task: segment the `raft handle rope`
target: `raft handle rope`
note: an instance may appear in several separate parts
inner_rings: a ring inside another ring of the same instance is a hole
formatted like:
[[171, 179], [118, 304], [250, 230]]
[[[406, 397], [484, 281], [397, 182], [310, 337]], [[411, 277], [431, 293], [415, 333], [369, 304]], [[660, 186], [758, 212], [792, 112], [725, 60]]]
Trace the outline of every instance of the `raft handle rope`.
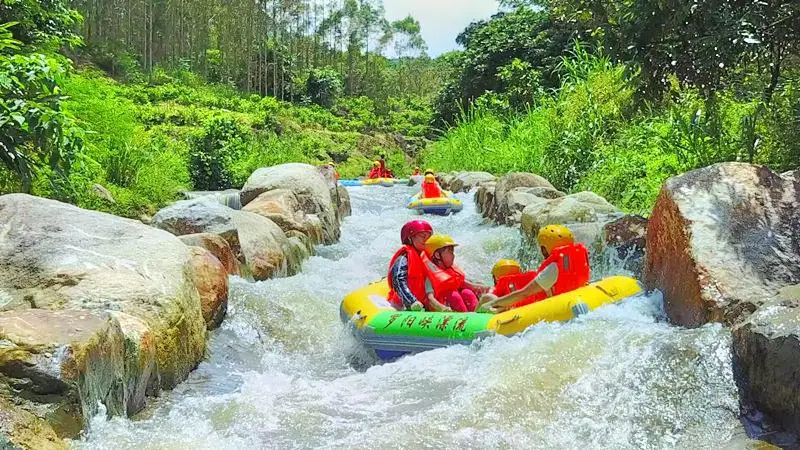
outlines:
[[366, 318], [366, 316], [362, 316], [361, 314], [361, 310], [358, 310], [352, 317], [351, 315], [350, 321], [354, 323], [361, 320]]
[[506, 320], [498, 320], [496, 325], [501, 326], [506, 325], [514, 322], [520, 319], [522, 317], [519, 315], [515, 315], [511, 318]]

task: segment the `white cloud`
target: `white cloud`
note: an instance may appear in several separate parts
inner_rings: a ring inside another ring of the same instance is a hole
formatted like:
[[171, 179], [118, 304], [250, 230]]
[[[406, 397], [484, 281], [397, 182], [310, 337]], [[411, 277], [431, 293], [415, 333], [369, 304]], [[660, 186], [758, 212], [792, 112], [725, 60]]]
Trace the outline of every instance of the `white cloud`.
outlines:
[[454, 38], [470, 23], [477, 20], [486, 19], [499, 10], [497, 0], [383, 0], [387, 19], [394, 21], [410, 14], [420, 22], [422, 34], [428, 45], [428, 54], [433, 57], [437, 56], [445, 52], [458, 48]]

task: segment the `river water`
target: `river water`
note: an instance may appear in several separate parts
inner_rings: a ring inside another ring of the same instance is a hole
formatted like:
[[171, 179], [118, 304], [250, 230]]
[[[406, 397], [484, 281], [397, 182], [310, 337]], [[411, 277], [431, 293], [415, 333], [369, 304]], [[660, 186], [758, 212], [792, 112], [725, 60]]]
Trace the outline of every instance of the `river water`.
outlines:
[[[468, 346], [457, 346], [413, 355], [388, 364], [376, 364], [339, 322], [338, 305], [345, 293], [385, 275], [388, 260], [398, 246], [400, 225], [416, 216], [402, 207], [412, 188], [350, 187], [353, 215], [343, 221], [341, 242], [319, 249], [296, 277], [254, 283], [232, 278], [229, 313], [223, 325], [211, 335], [206, 359], [184, 384], [152, 401], [147, 410], [134, 419], [95, 417], [85, 438], [71, 443], [77, 449], [173, 449], [430, 448], [461, 449], [599, 448], [620, 449], [661, 448], [754, 448], [738, 420], [738, 394], [733, 380], [729, 333], [716, 324], [689, 331], [665, 324], [659, 295], [641, 296], [597, 310], [570, 323], [538, 325], [515, 337], [496, 336]], [[430, 218], [435, 230], [451, 234], [461, 246], [457, 248], [457, 261], [472, 279], [489, 282], [488, 272], [495, 259], [517, 255], [521, 241], [517, 229], [484, 225], [469, 194], [459, 194], [466, 207], [459, 215]], [[613, 264], [602, 272], [621, 272]]]

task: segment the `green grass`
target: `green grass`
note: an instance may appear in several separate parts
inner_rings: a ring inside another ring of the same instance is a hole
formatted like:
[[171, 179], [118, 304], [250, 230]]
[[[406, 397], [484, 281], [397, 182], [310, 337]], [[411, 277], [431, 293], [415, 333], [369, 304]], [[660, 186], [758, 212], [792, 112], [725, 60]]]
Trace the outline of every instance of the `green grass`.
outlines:
[[[190, 153], [210, 152], [208, 157], [216, 160], [228, 176], [225, 187], [240, 187], [255, 169], [288, 162], [303, 162], [317, 165], [336, 160], [342, 177], [356, 177], [367, 173], [372, 161], [383, 154], [398, 175], [408, 174], [413, 161], [403, 153], [393, 138], [395, 132], [414, 137], [427, 135], [431, 111], [429, 104], [410, 99], [390, 99], [391, 110], [380, 116], [371, 101], [365, 98], [343, 98], [330, 110], [315, 106], [298, 106], [268, 97], [240, 93], [228, 86], [207, 84], [191, 73], [160, 73], [150, 83], [118, 83], [97, 70], [85, 68], [72, 74], [61, 87], [70, 98], [64, 104], [64, 109], [74, 116], [87, 131], [86, 147], [74, 167], [70, 179], [77, 194], [76, 203], [80, 206], [134, 218], [153, 214], [161, 207], [181, 197], [182, 192], [196, 188], [195, 180], [201, 180], [190, 164]], [[211, 124], [219, 118], [230, 120], [240, 129], [235, 145], [226, 141], [226, 134], [214, 135], [212, 147], [194, 148], [210, 130]], [[12, 176], [0, 170], [0, 187], [5, 193], [20, 189]], [[91, 186], [96, 183], [106, 186], [115, 198], [115, 204], [92, 194]], [[43, 178], [35, 184], [35, 194], [49, 196], [48, 184]]]
[[712, 102], [702, 100], [696, 91], [679, 87], [674, 83], [669, 97], [656, 108], [636, 102], [636, 78], [624, 66], [614, 65], [606, 60], [585, 55], [576, 55], [580, 61], [564, 65], [570, 74], [557, 92], [536, 99], [536, 106], [521, 116], [506, 116], [490, 108], [474, 108], [463, 115], [459, 123], [423, 153], [424, 165], [441, 171], [458, 170], [481, 170], [499, 175], [512, 171], [526, 171], [542, 175], [563, 191], [592, 190], [627, 211], [641, 213], [649, 212], [664, 181], [669, 177], [700, 167], [722, 161], [750, 161], [766, 164], [778, 171], [800, 167], [800, 128], [791, 121], [792, 111], [800, 111], [800, 95], [790, 82], [776, 98], [772, 108], [760, 116], [754, 131], [747, 125], [757, 111], [758, 101], [738, 98], [729, 92], [720, 92]]

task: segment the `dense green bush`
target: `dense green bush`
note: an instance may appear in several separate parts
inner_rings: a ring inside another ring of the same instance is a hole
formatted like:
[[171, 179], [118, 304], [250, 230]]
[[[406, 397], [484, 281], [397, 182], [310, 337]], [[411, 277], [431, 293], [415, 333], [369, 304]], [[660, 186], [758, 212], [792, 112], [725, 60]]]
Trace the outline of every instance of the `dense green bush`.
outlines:
[[221, 190], [233, 187], [233, 174], [230, 169], [233, 164], [241, 155], [247, 144], [247, 137], [244, 131], [235, 120], [225, 116], [217, 116], [208, 121], [203, 128], [191, 141], [189, 153], [189, 170], [194, 190]]
[[343, 83], [340, 75], [334, 70], [327, 67], [322, 69], [312, 69], [309, 73], [306, 83], [306, 90], [312, 102], [326, 108], [333, 106], [336, 100], [341, 94], [343, 87]]

